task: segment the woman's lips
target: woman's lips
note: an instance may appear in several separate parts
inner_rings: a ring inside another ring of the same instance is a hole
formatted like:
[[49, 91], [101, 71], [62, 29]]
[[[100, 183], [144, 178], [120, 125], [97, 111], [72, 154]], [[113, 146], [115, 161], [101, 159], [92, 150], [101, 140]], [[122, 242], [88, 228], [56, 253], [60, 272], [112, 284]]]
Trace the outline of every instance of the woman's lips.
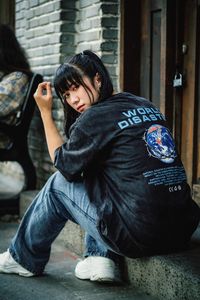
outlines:
[[79, 112], [83, 111], [83, 110], [85, 106], [84, 104], [79, 106], [78, 105], [77, 109]]

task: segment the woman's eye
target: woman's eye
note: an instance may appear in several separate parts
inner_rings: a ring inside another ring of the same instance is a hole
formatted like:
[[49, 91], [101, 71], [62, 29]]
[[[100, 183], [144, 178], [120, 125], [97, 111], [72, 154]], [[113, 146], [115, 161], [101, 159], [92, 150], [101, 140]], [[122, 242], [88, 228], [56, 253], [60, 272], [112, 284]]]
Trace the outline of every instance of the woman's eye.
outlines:
[[68, 94], [68, 93], [64, 95], [64, 99], [67, 100], [69, 98], [70, 94]]
[[72, 91], [76, 91], [78, 89], [78, 85], [74, 86], [76, 85], [72, 86]]

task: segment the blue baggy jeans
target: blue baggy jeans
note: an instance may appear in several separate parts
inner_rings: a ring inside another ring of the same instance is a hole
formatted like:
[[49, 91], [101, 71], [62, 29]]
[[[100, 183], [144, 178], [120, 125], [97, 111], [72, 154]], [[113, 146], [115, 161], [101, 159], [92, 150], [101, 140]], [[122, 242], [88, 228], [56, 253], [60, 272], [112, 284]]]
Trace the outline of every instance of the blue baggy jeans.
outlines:
[[99, 256], [108, 257], [116, 261], [121, 257], [111, 250], [102, 239], [97, 229], [97, 222], [98, 220], [96, 208], [90, 201], [82, 182], [69, 182], [64, 178], [60, 172], [55, 172], [49, 179], [46, 184], [35, 198], [23, 217], [17, 232], [12, 241], [9, 250], [12, 256], [18, 263], [31, 272], [35, 274], [41, 274], [43, 271], [49, 259], [52, 241], [53, 242], [63, 228], [66, 222], [70, 220], [78, 224], [86, 231], [85, 244], [85, 251], [84, 256]]

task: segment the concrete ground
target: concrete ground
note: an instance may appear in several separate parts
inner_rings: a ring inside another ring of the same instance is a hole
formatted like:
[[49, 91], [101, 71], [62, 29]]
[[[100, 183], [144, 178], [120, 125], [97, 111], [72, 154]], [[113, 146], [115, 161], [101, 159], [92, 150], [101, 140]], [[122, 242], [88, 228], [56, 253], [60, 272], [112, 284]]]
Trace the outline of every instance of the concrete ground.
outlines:
[[[45, 270], [45, 274], [43, 276], [27, 278], [21, 277], [16, 275], [0, 274], [0, 300], [33, 300], [37, 299], [48, 300], [114, 300], [120, 299], [127, 300], [155, 300], [155, 298], [140, 292], [127, 284], [116, 285], [95, 283], [88, 281], [78, 280], [74, 275], [74, 269], [79, 257], [69, 251], [56, 241], [55, 241], [53, 245], [50, 260]], [[4, 252], [8, 247], [11, 239], [16, 231], [18, 224], [17, 222], [0, 222], [0, 253]]]

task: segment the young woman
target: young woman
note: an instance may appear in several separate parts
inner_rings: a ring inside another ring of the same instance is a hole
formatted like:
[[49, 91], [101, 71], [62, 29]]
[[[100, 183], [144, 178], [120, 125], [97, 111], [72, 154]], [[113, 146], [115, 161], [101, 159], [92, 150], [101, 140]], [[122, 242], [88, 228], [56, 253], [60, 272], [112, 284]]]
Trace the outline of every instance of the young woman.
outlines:
[[9, 273], [16, 273], [23, 276], [30, 276], [42, 273], [49, 258], [51, 245], [68, 220], [78, 223], [86, 232], [85, 259], [78, 263], [75, 270], [75, 274], [78, 278], [103, 281], [116, 281], [120, 279], [117, 263], [122, 255], [132, 258], [183, 250], [187, 248], [192, 234], [198, 225], [200, 214], [199, 208], [191, 198], [191, 192], [186, 180], [186, 175], [164, 117], [160, 112], [150, 101], [128, 93], [113, 94], [113, 87], [107, 71], [101, 60], [91, 51], [87, 50], [82, 53], [76, 55], [68, 62], [60, 66], [56, 72], [54, 84], [56, 92], [63, 104], [66, 115], [66, 121], [65, 128], [68, 139], [64, 142], [55, 125], [52, 115], [52, 93], [50, 83], [45, 81], [39, 85], [34, 97], [40, 110], [45, 130], [48, 147], [51, 158], [58, 171], [52, 175], [44, 187], [28, 209], [15, 236], [12, 241], [8, 251], [0, 256], [0, 272]]
[[[10, 27], [4, 24], [0, 24], [0, 122], [11, 124], [15, 124], [17, 120], [17, 113], [24, 99], [27, 87], [28, 79], [28, 75], [31, 73], [30, 68], [24, 52], [16, 38], [14, 33]], [[6, 148], [9, 144], [9, 138], [0, 132], [0, 148]]]

